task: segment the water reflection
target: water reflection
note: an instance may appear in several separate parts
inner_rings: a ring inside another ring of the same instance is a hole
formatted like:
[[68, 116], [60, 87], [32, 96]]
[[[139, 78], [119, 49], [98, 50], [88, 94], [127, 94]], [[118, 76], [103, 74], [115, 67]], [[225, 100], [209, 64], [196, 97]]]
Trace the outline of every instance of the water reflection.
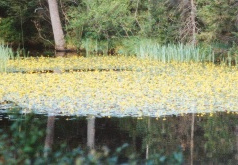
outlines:
[[[35, 119], [37, 118], [45, 123], [46, 129], [41, 124], [38, 130], [47, 130], [45, 136], [45, 142], [39, 140], [38, 145], [42, 144], [45, 149], [57, 150], [61, 144], [65, 143], [67, 152], [77, 147], [95, 149], [101, 149], [105, 146], [113, 150], [125, 143], [129, 143], [129, 147], [125, 151], [125, 156], [134, 153], [140, 154], [140, 158], [147, 159], [152, 155], [156, 153], [163, 153], [166, 155], [171, 155], [177, 148], [181, 147], [185, 162], [188, 164], [200, 164], [209, 163], [216, 164], [220, 163], [231, 164], [238, 164], [238, 126], [237, 115], [221, 113], [217, 113], [212, 116], [207, 115], [203, 117], [193, 114], [177, 117], [175, 116], [167, 117], [166, 120], [146, 117], [142, 119], [128, 117], [122, 118], [94, 118], [93, 116], [83, 117], [68, 117], [35, 115]], [[5, 116], [9, 114], [5, 114], [0, 121], [0, 127], [5, 132], [10, 133], [9, 127], [12, 125], [13, 121]], [[32, 121], [24, 124], [29, 126], [33, 120], [29, 120]]]
[[192, 114], [191, 117], [191, 135], [190, 150], [190, 161], [191, 159], [190, 165], [193, 165], [193, 161], [194, 149], [194, 128], [195, 118], [195, 114]]
[[236, 146], [235, 144], [236, 151], [235, 158], [238, 162], [238, 125], [236, 125], [235, 128], [234, 132], [236, 139]]
[[47, 157], [48, 155], [47, 156], [48, 152], [47, 151], [52, 149], [53, 142], [54, 140], [53, 141], [54, 137], [54, 130], [55, 116], [48, 116], [46, 131], [46, 135], [44, 149], [46, 151], [44, 156]]
[[87, 123], [87, 145], [90, 149], [94, 149], [95, 147], [95, 117], [93, 116], [88, 116]]

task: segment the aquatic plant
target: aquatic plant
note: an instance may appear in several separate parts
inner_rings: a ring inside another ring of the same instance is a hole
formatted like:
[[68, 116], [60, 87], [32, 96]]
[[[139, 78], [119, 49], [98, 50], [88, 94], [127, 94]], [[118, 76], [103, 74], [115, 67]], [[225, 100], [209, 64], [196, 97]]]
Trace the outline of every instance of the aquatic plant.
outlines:
[[[85, 116], [89, 114], [94, 114], [100, 116], [138, 116], [136, 117], [148, 116], [161, 117], [165, 115], [189, 113], [204, 113], [208, 112], [213, 113], [217, 111], [232, 111], [237, 112], [238, 80], [238, 71], [236, 67], [219, 66], [209, 63], [181, 63], [175, 62], [165, 63], [155, 60], [143, 59], [139, 59], [135, 57], [127, 57], [116, 56], [112, 57], [93, 57], [87, 58], [79, 57], [50, 59], [52, 58], [24, 59], [18, 65], [16, 61], [10, 61], [8, 65], [18, 71], [25, 70], [24, 74], [20, 73], [16, 73], [0, 74], [0, 102], [5, 100], [14, 102], [23, 108], [23, 112], [31, 112], [52, 113], [68, 115], [80, 115]], [[53, 74], [44, 69], [59, 69], [63, 73], [57, 74]], [[34, 74], [30, 74], [36, 69], [39, 69]]]
[[7, 64], [10, 59], [11, 58], [13, 58], [14, 57], [12, 49], [7, 46], [6, 46], [2, 43], [0, 43], [0, 72], [6, 72], [7, 70]]
[[164, 62], [164, 63], [173, 61], [182, 62], [214, 62], [215, 61], [214, 54], [211, 47], [208, 47], [208, 48], [190, 45], [185, 45], [181, 43], [179, 44], [175, 44], [161, 45], [157, 43], [152, 40], [143, 40], [139, 41], [139, 43], [136, 49], [136, 56], [140, 57], [141, 58], [149, 58], [158, 60]]
[[107, 41], [102, 41], [94, 39], [84, 39], [86, 40], [82, 40], [82, 44], [81, 45], [82, 49], [85, 49], [86, 53], [86, 55], [87, 57], [92, 56], [94, 56], [98, 54], [104, 55], [108, 55], [109, 49], [109, 42]]

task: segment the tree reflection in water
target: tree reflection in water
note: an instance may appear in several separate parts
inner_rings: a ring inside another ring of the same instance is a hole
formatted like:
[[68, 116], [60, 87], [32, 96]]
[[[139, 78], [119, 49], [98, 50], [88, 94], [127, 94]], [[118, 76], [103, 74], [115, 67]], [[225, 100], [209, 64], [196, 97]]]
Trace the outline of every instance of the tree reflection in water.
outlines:
[[46, 131], [46, 135], [44, 149], [45, 151], [44, 156], [47, 157], [48, 151], [51, 150], [52, 150], [53, 143], [54, 139], [54, 130], [55, 116], [48, 116], [47, 125]]
[[[44, 154], [43, 150], [49, 149], [53, 152], [62, 151], [62, 153], [68, 153], [79, 147], [84, 150], [89, 149], [103, 150], [105, 145], [113, 151], [127, 142], [129, 145], [123, 152], [121, 158], [125, 159], [129, 155], [134, 154], [138, 155], [142, 160], [149, 159], [154, 155], [159, 154], [166, 162], [173, 160], [184, 158], [185, 163], [191, 164], [216, 163], [224, 163], [228, 162], [236, 164], [237, 160], [237, 147], [238, 149], [237, 127], [238, 123], [236, 114], [217, 113], [212, 115], [206, 115], [202, 116], [197, 114], [191, 114], [178, 117], [174, 116], [166, 117], [166, 120], [146, 117], [139, 119], [130, 117], [118, 118], [94, 118], [93, 116], [83, 117], [75, 117], [32, 115], [19, 115], [15, 117], [11, 114], [4, 114], [0, 122], [0, 127], [2, 130], [0, 142], [0, 156], [7, 155], [12, 156], [17, 159], [22, 156], [26, 159], [34, 158], [38, 154], [46, 157], [48, 153]], [[181, 146], [182, 152], [173, 152]], [[48, 158], [52, 157], [52, 153], [49, 153]], [[62, 143], [67, 146], [62, 148]]]
[[87, 121], [87, 145], [89, 148], [90, 149], [94, 149], [95, 147], [95, 117], [93, 116], [88, 116]]

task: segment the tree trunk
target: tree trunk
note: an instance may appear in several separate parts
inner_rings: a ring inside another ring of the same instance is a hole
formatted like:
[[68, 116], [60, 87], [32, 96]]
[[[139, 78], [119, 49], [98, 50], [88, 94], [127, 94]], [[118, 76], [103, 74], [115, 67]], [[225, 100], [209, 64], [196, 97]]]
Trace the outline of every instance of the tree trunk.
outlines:
[[180, 29], [180, 38], [181, 42], [188, 43], [193, 44], [191, 45], [196, 45], [197, 42], [196, 37], [197, 32], [196, 17], [196, 9], [195, 0], [183, 0], [180, 2], [180, 6], [179, 9], [181, 12], [181, 19], [182, 23]]
[[61, 23], [59, 15], [57, 0], [48, 0], [50, 14], [51, 20], [53, 31], [54, 36], [55, 46], [56, 51], [64, 51], [65, 49], [65, 43], [64, 36]]
[[195, 2], [194, 1], [196, 0], [191, 0], [191, 16], [192, 30], [192, 45], [195, 45], [196, 43], [196, 19], [195, 21], [196, 15], [196, 9]]

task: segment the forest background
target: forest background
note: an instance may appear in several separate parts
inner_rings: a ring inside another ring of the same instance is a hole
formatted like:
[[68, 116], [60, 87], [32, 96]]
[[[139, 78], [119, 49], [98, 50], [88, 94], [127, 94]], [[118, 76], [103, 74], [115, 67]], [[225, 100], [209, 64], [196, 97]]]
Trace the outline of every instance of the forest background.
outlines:
[[[204, 47], [212, 47], [215, 53], [216, 57], [223, 58], [229, 55], [237, 56], [238, 32], [238, 1], [236, 0], [173, 0], [58, 0], [59, 10], [62, 24], [67, 44], [67, 48], [80, 51], [85, 50], [90, 52], [94, 52], [106, 54], [135, 54], [135, 46], [140, 42], [148, 43], [149, 42], [165, 45], [172, 44], [189, 44], [198, 45]], [[47, 0], [0, 0], [0, 38], [13, 47], [19, 47], [24, 48], [30, 47], [43, 49], [54, 48], [54, 41]]]

